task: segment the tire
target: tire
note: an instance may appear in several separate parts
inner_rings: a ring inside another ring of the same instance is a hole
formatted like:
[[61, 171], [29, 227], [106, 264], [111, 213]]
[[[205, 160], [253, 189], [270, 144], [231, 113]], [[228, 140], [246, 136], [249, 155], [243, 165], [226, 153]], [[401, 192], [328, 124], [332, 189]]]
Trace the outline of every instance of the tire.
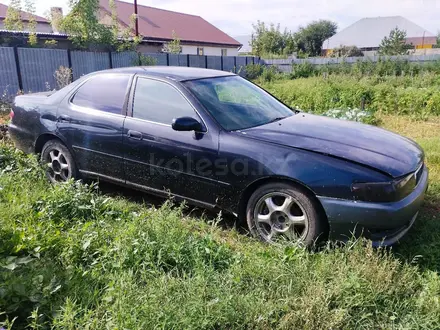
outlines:
[[41, 155], [41, 161], [46, 167], [46, 175], [50, 182], [54, 184], [62, 182], [66, 182], [72, 178], [77, 178], [78, 174], [75, 162], [70, 152], [66, 146], [59, 140], [54, 139], [48, 141], [43, 147]]
[[272, 183], [261, 186], [253, 193], [248, 202], [246, 210], [246, 217], [248, 226], [250, 231], [253, 236], [267, 243], [276, 243], [282, 241], [298, 242], [308, 247], [312, 247], [318, 242], [327, 238], [328, 227], [327, 222], [318, 202], [308, 192], [303, 189], [287, 183]]

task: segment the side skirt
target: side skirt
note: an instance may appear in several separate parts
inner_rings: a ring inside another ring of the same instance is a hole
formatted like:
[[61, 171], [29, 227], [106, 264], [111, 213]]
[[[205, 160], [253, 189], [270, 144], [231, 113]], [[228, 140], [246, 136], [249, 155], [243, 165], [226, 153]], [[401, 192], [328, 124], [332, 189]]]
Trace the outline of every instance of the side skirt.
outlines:
[[81, 170], [79, 171], [83, 176], [91, 178], [100, 179], [104, 181], [116, 184], [122, 186], [130, 188], [164, 198], [171, 198], [179, 202], [183, 201], [187, 201], [189, 204], [200, 207], [213, 210], [214, 209], [220, 209], [217, 205], [208, 203], [198, 200], [192, 199], [166, 191], [153, 188], [131, 182], [127, 182], [123, 180], [93, 172]]

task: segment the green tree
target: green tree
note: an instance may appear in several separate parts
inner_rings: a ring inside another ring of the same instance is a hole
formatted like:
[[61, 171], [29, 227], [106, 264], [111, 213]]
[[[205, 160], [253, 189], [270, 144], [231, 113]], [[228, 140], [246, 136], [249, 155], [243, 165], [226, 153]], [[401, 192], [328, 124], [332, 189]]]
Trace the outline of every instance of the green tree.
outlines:
[[34, 0], [25, 0], [25, 10], [28, 14], [28, 18], [27, 31], [29, 32], [28, 43], [31, 46], [36, 46], [38, 42], [36, 32], [37, 23], [35, 13], [35, 5], [33, 1]]
[[119, 21], [117, 11], [116, 5], [114, 0], [109, 0], [109, 5], [111, 12], [111, 22], [112, 22], [110, 27], [111, 35], [109, 43], [112, 44], [117, 51], [136, 50], [137, 46], [142, 40], [142, 36], [135, 36], [133, 32], [135, 27], [135, 23], [136, 17], [133, 13], [130, 18], [130, 23], [128, 27], [123, 28]]
[[437, 40], [436, 47], [440, 48], [440, 30], [437, 35]]
[[327, 20], [320, 20], [318, 21], [314, 21], [305, 27], [300, 27], [299, 31], [295, 33], [293, 37], [298, 51], [309, 54], [311, 56], [321, 56], [323, 42], [327, 39], [331, 37], [336, 33], [337, 29], [337, 23]]
[[293, 53], [297, 50], [296, 47], [295, 40], [293, 35], [291, 32], [287, 32], [287, 30], [286, 29], [283, 35], [284, 43], [284, 47], [283, 52], [285, 55], [289, 55]]
[[62, 30], [69, 35], [69, 38], [77, 48], [88, 48], [92, 46], [102, 46], [108, 48], [112, 48], [114, 45], [114, 37], [111, 29], [99, 22], [98, 18], [99, 0], [69, 0], [70, 13], [62, 20], [61, 25]]
[[252, 39], [250, 45], [252, 48], [252, 53], [258, 56], [262, 56], [270, 54], [275, 54], [279, 55], [283, 54], [286, 42], [285, 37], [287, 33], [286, 31], [284, 34], [280, 31], [280, 24], [276, 25], [272, 23], [268, 26], [263, 22], [259, 21], [255, 24], [253, 24], [253, 31]]
[[408, 54], [408, 46], [406, 43], [406, 39], [407, 35], [406, 31], [401, 30], [397, 27], [391, 31], [388, 37], [386, 35], [383, 39], [379, 47], [379, 55], [388, 55], [390, 56], [395, 55], [404, 55]]
[[4, 26], [6, 30], [21, 31], [23, 30], [23, 23], [21, 17], [21, 11], [22, 9], [20, 0], [11, 0], [9, 4], [4, 22]]
[[163, 48], [162, 51], [166, 53], [176, 54], [180, 54], [181, 52], [180, 37], [179, 39], [175, 31], [173, 29], [172, 34], [172, 41], [165, 43]]

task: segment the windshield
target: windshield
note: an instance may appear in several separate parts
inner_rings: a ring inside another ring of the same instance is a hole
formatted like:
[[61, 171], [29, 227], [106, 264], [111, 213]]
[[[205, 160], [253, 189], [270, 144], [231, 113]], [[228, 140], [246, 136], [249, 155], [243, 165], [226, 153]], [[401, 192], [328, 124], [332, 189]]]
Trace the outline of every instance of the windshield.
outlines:
[[228, 76], [226, 77], [221, 77], [188, 81], [184, 83], [223, 128], [227, 130], [239, 130], [262, 125], [291, 116], [294, 114], [289, 108], [277, 100], [269, 94], [246, 80], [238, 76]]

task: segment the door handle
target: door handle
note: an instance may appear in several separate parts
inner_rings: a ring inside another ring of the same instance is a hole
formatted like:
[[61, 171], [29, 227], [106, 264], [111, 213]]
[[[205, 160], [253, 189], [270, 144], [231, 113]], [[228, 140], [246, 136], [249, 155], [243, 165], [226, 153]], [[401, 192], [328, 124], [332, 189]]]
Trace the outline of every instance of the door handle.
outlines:
[[132, 139], [141, 140], [142, 140], [142, 133], [137, 131], [129, 130], [128, 133], [128, 137]]
[[71, 117], [66, 115], [61, 115], [58, 117], [58, 121], [61, 122], [71, 122]]

